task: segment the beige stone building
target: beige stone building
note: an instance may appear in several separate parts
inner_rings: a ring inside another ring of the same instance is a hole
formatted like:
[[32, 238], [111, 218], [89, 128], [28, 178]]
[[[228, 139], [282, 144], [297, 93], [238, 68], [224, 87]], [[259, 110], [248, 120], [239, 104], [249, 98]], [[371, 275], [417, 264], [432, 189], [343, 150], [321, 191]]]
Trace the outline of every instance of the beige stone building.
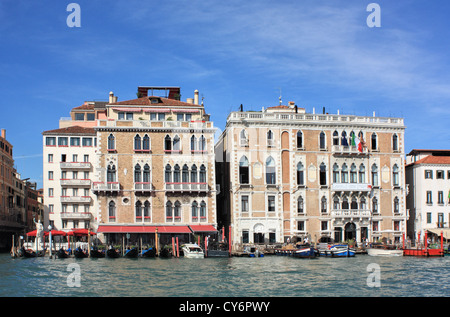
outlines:
[[[384, 237], [399, 241], [406, 227], [404, 168], [404, 124], [401, 118], [364, 117], [351, 115], [307, 113], [290, 102], [288, 106], [271, 107], [258, 112], [231, 112], [228, 117], [225, 130], [216, 144], [216, 154], [218, 179], [221, 189], [218, 200], [225, 202], [219, 205], [218, 212], [223, 224], [231, 227], [233, 247], [245, 244], [274, 244], [284, 242], [288, 239], [316, 241], [332, 238], [336, 241], [355, 240], [359, 242], [366, 238], [371, 241]], [[358, 139], [360, 144], [365, 145], [358, 149]]]
[[[169, 243], [172, 236], [177, 236], [185, 242], [192, 238], [192, 234], [203, 234], [215, 232], [217, 223], [216, 214], [216, 205], [214, 141], [215, 129], [203, 105], [199, 103], [198, 91], [185, 102], [179, 101], [180, 91], [178, 87], [138, 87], [138, 98], [119, 102], [112, 93], [106, 108], [105, 118], [99, 121], [96, 127], [97, 139], [96, 166], [94, 170], [95, 179], [92, 188], [98, 202], [98, 235], [111, 243], [123, 241], [124, 233], [131, 242], [136, 242], [142, 238], [144, 243], [153, 243], [156, 229], [161, 235], [162, 243]], [[156, 90], [165, 92], [164, 97], [154, 95]]]

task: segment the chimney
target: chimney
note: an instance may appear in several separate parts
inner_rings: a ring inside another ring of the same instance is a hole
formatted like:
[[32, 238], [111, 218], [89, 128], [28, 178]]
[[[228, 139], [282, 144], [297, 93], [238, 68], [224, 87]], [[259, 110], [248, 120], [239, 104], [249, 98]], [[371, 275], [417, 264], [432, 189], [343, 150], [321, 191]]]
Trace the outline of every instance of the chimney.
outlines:
[[295, 102], [293, 101], [289, 101], [288, 104], [289, 108], [294, 108]]
[[298, 113], [298, 106], [296, 105], [294, 106], [295, 110], [295, 113]]
[[194, 104], [199, 105], [199, 92], [200, 91], [196, 90], [194, 92]]
[[192, 98], [187, 98], [186, 101], [187, 103], [194, 104], [194, 99]]
[[114, 99], [114, 93], [111, 91], [110, 90], [109, 97], [109, 103], [114, 103], [115, 102]]
[[6, 139], [6, 130], [5, 129], [1, 129], [1, 137], [5, 139]]

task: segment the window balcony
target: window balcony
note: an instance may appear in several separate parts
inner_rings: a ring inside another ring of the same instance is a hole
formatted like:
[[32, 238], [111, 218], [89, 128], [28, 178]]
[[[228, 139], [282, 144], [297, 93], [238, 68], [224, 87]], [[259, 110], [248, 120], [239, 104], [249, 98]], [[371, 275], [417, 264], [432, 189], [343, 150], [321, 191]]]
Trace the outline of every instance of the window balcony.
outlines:
[[94, 182], [92, 188], [92, 189], [96, 194], [100, 192], [118, 192], [120, 189], [120, 184], [117, 182], [105, 182], [107, 183], [101, 182]]
[[136, 191], [147, 192], [151, 192], [153, 189], [152, 183], [148, 182], [137, 182], [135, 183], [134, 184], [134, 190]]
[[89, 179], [61, 179], [60, 182], [61, 186], [91, 186], [91, 180]]
[[203, 192], [205, 193], [209, 191], [209, 188], [208, 183], [176, 183], [170, 182], [172, 183], [165, 183], [165, 188], [167, 192]]
[[371, 210], [365, 209], [346, 209], [336, 210], [336, 209], [331, 211], [331, 216], [334, 218], [354, 218], [367, 217], [371, 217]]
[[372, 185], [367, 183], [333, 183], [331, 187], [332, 191], [353, 191], [370, 192], [372, 189]]
[[362, 152], [359, 152], [358, 148], [354, 146], [334, 145], [332, 147], [332, 154], [339, 155], [364, 155], [362, 156], [368, 155], [368, 149], [364, 147]]
[[84, 169], [84, 170], [92, 168], [91, 167], [91, 163], [89, 162], [60, 162], [60, 168], [63, 169]]
[[60, 215], [62, 220], [74, 219], [77, 220], [87, 220], [91, 219], [91, 213], [87, 212], [61, 212], [61, 214]]
[[90, 203], [92, 199], [90, 196], [61, 196], [61, 203]]

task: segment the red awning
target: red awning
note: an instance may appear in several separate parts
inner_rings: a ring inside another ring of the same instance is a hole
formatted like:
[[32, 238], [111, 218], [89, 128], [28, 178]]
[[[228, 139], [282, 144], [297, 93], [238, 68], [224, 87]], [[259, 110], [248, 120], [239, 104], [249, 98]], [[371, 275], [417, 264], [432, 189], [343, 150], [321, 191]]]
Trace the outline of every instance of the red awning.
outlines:
[[[66, 236], [67, 234], [66, 232], [55, 230], [51, 230], [52, 237], [53, 236]], [[45, 236], [49, 236], [49, 232], [45, 232], [44, 236], [45, 234]]]
[[192, 233], [188, 226], [146, 226], [140, 225], [142, 226], [133, 225], [129, 226], [113, 225], [99, 225], [97, 232], [100, 233], [155, 233], [157, 228], [159, 233]]
[[[88, 229], [74, 229], [73, 231], [68, 233], [68, 235], [81, 236], [87, 236], [88, 234]], [[90, 235], [96, 235], [96, 233], [92, 231], [89, 231]]]
[[214, 226], [210, 225], [190, 225], [191, 230], [195, 233], [196, 232], [217, 232], [217, 230]]

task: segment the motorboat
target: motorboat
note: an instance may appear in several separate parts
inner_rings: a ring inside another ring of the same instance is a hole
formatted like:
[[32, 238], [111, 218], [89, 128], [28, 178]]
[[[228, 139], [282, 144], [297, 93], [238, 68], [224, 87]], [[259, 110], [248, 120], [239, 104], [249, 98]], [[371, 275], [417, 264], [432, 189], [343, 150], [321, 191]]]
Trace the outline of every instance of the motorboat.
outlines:
[[184, 244], [183, 246], [182, 244], [182, 250], [185, 258], [204, 258], [204, 251], [196, 244]]
[[346, 244], [336, 244], [332, 245], [327, 246], [329, 247], [319, 249], [320, 256], [333, 257], [354, 257], [356, 253], [355, 249]]
[[294, 257], [299, 258], [314, 258], [318, 256], [318, 252], [315, 248], [308, 244], [303, 244], [305, 245], [296, 245], [297, 249], [294, 250], [291, 255]]

